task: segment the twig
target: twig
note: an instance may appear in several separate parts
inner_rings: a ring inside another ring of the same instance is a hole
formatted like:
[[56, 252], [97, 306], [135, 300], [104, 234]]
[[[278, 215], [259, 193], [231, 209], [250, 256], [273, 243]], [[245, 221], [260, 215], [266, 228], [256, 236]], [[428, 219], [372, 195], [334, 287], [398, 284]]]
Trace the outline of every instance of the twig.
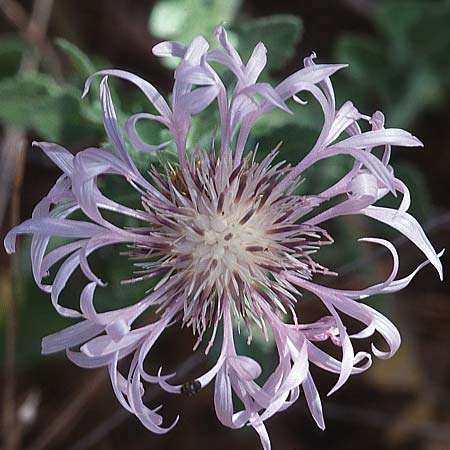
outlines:
[[0, 0], [0, 10], [16, 28], [26, 41], [27, 40], [37, 51], [32, 56], [26, 55], [22, 61], [22, 69], [27, 70], [35, 70], [43, 57], [44, 62], [48, 63], [52, 72], [58, 74], [60, 72], [57, 58], [53, 48], [46, 38], [48, 25], [52, 10], [54, 0], [35, 0], [31, 16], [28, 16], [27, 12], [23, 6], [15, 0]]
[[377, 8], [379, 4], [379, 0], [341, 0], [342, 3], [354, 11], [358, 14], [364, 17], [370, 21], [374, 21]]
[[[415, 433], [435, 440], [439, 439], [447, 442], [450, 438], [450, 429], [447, 423], [440, 423], [428, 420], [414, 420], [402, 418], [399, 419], [397, 416], [379, 411], [356, 407], [352, 406], [342, 405], [334, 403], [326, 406], [327, 416], [336, 421], [342, 421], [348, 423], [353, 423], [359, 425], [363, 424], [375, 428], [380, 428], [384, 430], [388, 429], [394, 424], [401, 430]], [[304, 409], [305, 414], [309, 414], [306, 409]]]
[[[96, 426], [67, 450], [86, 450], [93, 447], [112, 431], [133, 416], [123, 408], [121, 408], [116, 410], [113, 414]], [[183, 377], [192, 370], [200, 365], [203, 359], [201, 353], [195, 353], [188, 358], [176, 371], [178, 377]], [[163, 392], [157, 385], [148, 390], [144, 398], [145, 401], [151, 401], [158, 397]]]
[[107, 372], [104, 370], [100, 370], [91, 378], [89, 378], [89, 382], [85, 384], [83, 389], [76, 392], [73, 398], [62, 411], [57, 414], [56, 417], [31, 445], [27, 450], [44, 450], [48, 448], [51, 443], [68, 429], [69, 425], [73, 425], [80, 416], [81, 413], [86, 404], [106, 381], [107, 377]]
[[[7, 318], [6, 333], [6, 353], [3, 404], [3, 444], [5, 450], [14, 450], [19, 448], [25, 424], [19, 424], [17, 418], [16, 391], [16, 347], [17, 317], [15, 291], [15, 280], [16, 276], [15, 259], [11, 258], [9, 262], [8, 277], [9, 291], [5, 301]], [[25, 165], [26, 134], [24, 130], [9, 127], [4, 130], [4, 139], [0, 147], [2, 151], [0, 161], [2, 180], [3, 185], [1, 191], [3, 195], [0, 199], [0, 223], [2, 222], [8, 199], [9, 192], [11, 191], [11, 213], [10, 226], [13, 227], [19, 223], [20, 217], [21, 190]], [[1, 0], [0, 8], [5, 14], [31, 41], [42, 42], [46, 32], [54, 0], [35, 0], [32, 15], [29, 20], [21, 4], [11, 0]], [[26, 71], [35, 70], [38, 66], [40, 58], [39, 52], [31, 56], [26, 54], [22, 58], [20, 71]]]
[[[17, 317], [15, 293], [15, 280], [16, 276], [15, 263], [15, 259], [10, 259], [8, 267], [8, 291], [5, 296], [5, 308], [7, 320], [6, 325], [5, 372], [3, 403], [3, 411], [4, 449], [13, 450], [17, 447], [20, 440], [20, 433], [16, 423], [16, 400], [15, 396], [16, 392], [16, 343]], [[20, 214], [20, 193], [23, 176], [25, 140], [21, 130], [10, 128], [6, 130], [5, 137], [3, 144], [3, 150], [6, 154], [11, 155], [15, 163], [12, 167], [15, 173], [13, 188], [13, 195], [11, 201], [11, 226], [15, 226], [18, 223]]]

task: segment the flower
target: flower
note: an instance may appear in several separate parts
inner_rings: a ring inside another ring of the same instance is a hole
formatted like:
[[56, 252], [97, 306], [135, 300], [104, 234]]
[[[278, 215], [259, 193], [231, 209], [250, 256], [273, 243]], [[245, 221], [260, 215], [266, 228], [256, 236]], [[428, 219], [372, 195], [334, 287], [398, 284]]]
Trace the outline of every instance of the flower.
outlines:
[[[176, 425], [164, 426], [158, 408], [150, 409], [143, 401], [146, 383], [157, 384], [170, 393], [193, 394], [215, 380], [214, 401], [217, 416], [223, 424], [234, 429], [249, 425], [255, 429], [265, 450], [271, 447], [264, 421], [295, 403], [302, 391], [317, 426], [325, 428], [320, 397], [308, 367], [312, 364], [339, 375], [331, 395], [353, 375], [367, 370], [373, 361], [371, 352], [354, 352], [353, 341], [381, 334], [389, 349], [383, 352], [372, 343], [372, 353], [379, 358], [391, 358], [400, 346], [399, 330], [383, 315], [360, 301], [368, 296], [399, 291], [407, 286], [419, 270], [430, 262], [442, 277], [442, 263], [417, 221], [408, 212], [410, 198], [407, 186], [396, 177], [389, 163], [392, 145], [411, 147], [423, 145], [418, 139], [402, 129], [385, 129], [383, 113], [364, 116], [348, 101], [337, 110], [330, 77], [345, 65], [315, 64], [315, 54], [306, 59], [303, 67], [276, 86], [257, 81], [266, 64], [266, 48], [260, 42], [245, 65], [229, 41], [225, 30], [219, 26], [216, 33], [221, 49], [211, 51], [205, 39], [197, 36], [189, 46], [167, 41], [153, 48], [155, 55], [180, 57], [175, 77], [171, 106], [149, 82], [122, 70], [101, 70], [86, 80], [85, 96], [94, 77], [101, 75], [100, 93], [104, 125], [112, 149], [89, 148], [74, 155], [60, 145], [43, 142], [36, 143], [63, 172], [47, 196], [36, 205], [32, 217], [10, 231], [4, 241], [8, 253], [14, 252], [17, 234], [32, 234], [31, 255], [34, 279], [39, 287], [50, 294], [53, 305], [60, 315], [81, 321], [42, 340], [43, 354], [65, 350], [70, 360], [85, 368], [108, 366], [114, 392], [124, 408], [136, 415], [149, 430], [163, 434]], [[387, 239], [367, 238], [360, 240], [385, 247], [393, 257], [393, 270], [385, 281], [358, 291], [334, 289], [317, 283], [316, 275], [329, 273], [312, 256], [323, 246], [334, 242], [322, 225], [335, 217], [358, 214], [369, 217], [398, 230], [416, 245], [428, 259], [406, 278], [396, 279], [400, 259], [395, 248]], [[303, 104], [297, 94], [308, 91], [321, 106], [325, 123], [311, 151], [294, 167], [274, 162], [278, 147], [258, 163], [253, 152], [244, 152], [254, 122], [277, 107], [289, 113], [288, 98]], [[139, 113], [128, 118], [124, 128], [130, 144], [139, 151], [155, 152], [169, 145], [144, 143], [135, 129], [139, 120], [155, 120], [170, 130], [177, 149], [178, 165], [168, 166], [163, 174], [151, 167], [147, 178], [138, 171], [129, 153], [119, 127], [108, 84], [108, 76], [123, 78], [139, 87], [159, 114]], [[149, 374], [143, 364], [160, 335], [175, 324], [190, 327], [195, 338], [195, 349], [202, 344], [205, 354], [217, 340], [219, 324], [223, 327], [220, 355], [211, 369], [191, 382], [176, 386], [170, 382], [173, 375]], [[159, 280], [144, 298], [129, 307], [98, 313], [93, 303], [96, 287], [105, 285], [89, 267], [88, 256], [102, 247], [129, 243], [128, 255], [134, 260], [138, 274], [124, 283]], [[355, 160], [352, 169], [336, 183], [317, 195], [298, 194], [304, 171], [320, 160], [338, 155], [348, 155]], [[252, 358], [237, 353], [234, 341], [237, 324], [245, 324], [249, 346], [256, 328], [274, 341], [278, 355], [278, 367], [260, 383], [261, 366]], [[220, 116], [220, 145], [207, 148], [186, 148], [192, 117], [208, 107], [216, 101]], [[143, 208], [133, 209], [105, 196], [98, 187], [98, 177], [120, 175], [134, 188]], [[70, 277], [79, 266], [89, 281], [81, 293], [79, 310], [60, 305], [59, 298]], [[329, 313], [314, 323], [304, 323], [297, 317], [298, 299], [307, 292], [320, 300]], [[142, 225], [134, 228], [122, 228], [107, 219], [106, 210], [133, 218]], [[210, 63], [218, 63], [230, 70], [237, 81], [230, 93]], [[384, 196], [398, 192], [403, 195], [400, 207], [393, 209], [373, 205]], [[349, 335], [343, 321], [343, 314], [361, 322], [361, 332]], [[327, 340], [340, 350], [340, 360], [320, 349], [318, 342]], [[149, 309], [157, 311], [151, 324], [135, 325], [136, 320]], [[69, 242], [47, 251], [51, 237], [65, 237]], [[56, 264], [60, 264], [52, 284], [43, 284], [43, 279]], [[118, 368], [118, 361], [131, 354], [127, 374]], [[241, 400], [242, 409], [236, 412], [232, 393]], [[377, 147], [385, 148], [381, 160], [371, 151]], [[367, 122], [372, 130], [362, 131], [360, 122]], [[76, 211], [83, 212], [83, 219], [72, 218]]]

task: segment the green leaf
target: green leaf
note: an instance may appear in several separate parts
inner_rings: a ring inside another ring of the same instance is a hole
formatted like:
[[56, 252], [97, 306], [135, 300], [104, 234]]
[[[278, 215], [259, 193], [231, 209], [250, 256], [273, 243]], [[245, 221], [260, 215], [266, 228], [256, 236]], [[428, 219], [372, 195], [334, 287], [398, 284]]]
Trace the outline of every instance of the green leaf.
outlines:
[[248, 20], [237, 28], [238, 42], [239, 51], [245, 61], [250, 55], [258, 41], [262, 41], [267, 48], [268, 52], [268, 61], [267, 68], [271, 71], [280, 69], [295, 55], [296, 47], [300, 41], [303, 30], [303, 24], [301, 20], [298, 16], [280, 14]]
[[37, 78], [27, 77], [18, 77], [6, 78], [0, 81], [0, 97], [2, 100], [0, 103], [0, 120], [4, 123], [21, 127], [29, 127], [34, 112], [35, 102], [48, 94], [48, 88], [41, 83]]
[[434, 1], [412, 0], [384, 0], [379, 7], [377, 17], [377, 22], [382, 32], [389, 37], [393, 44], [399, 47], [407, 45], [408, 37], [414, 27], [414, 25], [420, 17]]
[[[416, 166], [409, 162], [399, 160], [393, 164], [396, 176], [402, 180], [409, 187], [411, 198], [411, 206], [408, 213], [412, 214], [421, 224], [427, 222], [432, 216], [432, 201], [429, 189], [425, 178], [420, 169]], [[380, 203], [381, 206], [392, 207], [390, 208], [398, 207], [400, 199], [391, 197], [393, 196], [386, 196]]]
[[196, 36], [200, 34], [207, 36], [211, 36], [216, 26], [222, 22], [229, 23], [233, 21], [240, 5], [240, 0], [159, 0], [153, 8], [149, 20], [149, 30], [154, 35], [164, 39], [170, 39], [188, 43]]
[[63, 142], [67, 145], [85, 143], [94, 138], [98, 138], [101, 128], [91, 124], [80, 114], [80, 102], [79, 91], [68, 84], [59, 85], [55, 80], [43, 74], [34, 73], [26, 76], [19, 76], [0, 80], [0, 96], [2, 100], [0, 104], [0, 122], [6, 124], [34, 130], [40, 137], [50, 141]]
[[389, 49], [396, 59], [406, 64], [410, 62], [418, 63], [418, 61], [425, 60], [437, 63], [438, 55], [448, 65], [448, 56], [450, 41], [448, 30], [448, 25], [450, 18], [450, 2], [446, 0], [432, 0], [428, 1], [418, 0], [384, 0], [380, 6], [377, 21], [380, 30], [389, 40]]
[[53, 97], [45, 97], [36, 102], [34, 114], [31, 121], [31, 127], [41, 136], [47, 140], [54, 142], [64, 142], [65, 145], [86, 144], [94, 142], [98, 142], [100, 136], [104, 134], [102, 126], [96, 127], [84, 120], [80, 113], [80, 101], [77, 94], [66, 91], [60, 95]]
[[12, 34], [6, 34], [0, 37], [0, 78], [13, 76], [18, 72], [23, 54], [31, 48], [26, 41], [16, 34], [10, 33]]
[[77, 72], [82, 78], [86, 78], [96, 71], [96, 67], [88, 55], [85, 53], [78, 47], [72, 43], [62, 38], [56, 38], [56, 44], [66, 55], [70, 60], [74, 68]]
[[377, 83], [386, 78], [389, 65], [385, 52], [379, 41], [373, 38], [349, 33], [341, 35], [336, 43], [335, 53], [337, 60], [341, 63], [349, 64], [346, 74], [357, 81], [366, 83], [376, 81]]

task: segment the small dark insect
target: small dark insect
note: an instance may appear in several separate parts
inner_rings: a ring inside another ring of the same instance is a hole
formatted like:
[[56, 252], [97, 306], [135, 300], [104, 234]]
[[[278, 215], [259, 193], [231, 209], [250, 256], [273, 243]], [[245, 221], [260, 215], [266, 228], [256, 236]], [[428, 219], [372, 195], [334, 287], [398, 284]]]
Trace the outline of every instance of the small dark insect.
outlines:
[[186, 396], [191, 396], [199, 392], [202, 388], [201, 383], [197, 380], [193, 380], [187, 382], [182, 385], [181, 390], [181, 394], [182, 394]]

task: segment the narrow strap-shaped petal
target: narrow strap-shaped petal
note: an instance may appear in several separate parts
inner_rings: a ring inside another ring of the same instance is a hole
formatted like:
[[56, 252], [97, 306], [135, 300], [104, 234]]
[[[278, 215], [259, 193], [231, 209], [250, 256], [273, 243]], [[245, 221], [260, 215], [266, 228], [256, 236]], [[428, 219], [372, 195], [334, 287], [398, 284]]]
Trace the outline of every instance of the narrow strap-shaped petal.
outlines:
[[305, 380], [302, 385], [305, 396], [309, 410], [319, 428], [323, 431], [325, 428], [325, 424], [323, 416], [322, 405], [319, 393], [314, 382], [310, 373], [308, 373]]
[[187, 47], [183, 44], [178, 42], [172, 41], [166, 41], [158, 44], [153, 47], [152, 51], [154, 55], [162, 57], [167, 56], [171, 56], [183, 58]]
[[407, 213], [393, 209], [382, 207], [370, 206], [361, 211], [362, 214], [384, 223], [390, 226], [403, 234], [421, 250], [427, 257], [431, 263], [436, 269], [442, 281], [443, 278], [443, 269], [441, 261], [420, 225], [414, 217]]
[[232, 427], [233, 404], [232, 399], [231, 382], [228, 374], [227, 365], [221, 367], [216, 376], [214, 394], [214, 404], [217, 417], [221, 423], [229, 427]]
[[162, 117], [146, 113], [139, 113], [133, 115], [128, 118], [125, 124], [125, 130], [131, 143], [136, 150], [152, 153], [151, 152], [157, 151], [166, 147], [171, 143], [171, 141], [167, 141], [160, 144], [152, 145], [144, 142], [139, 136], [136, 129], [136, 122], [143, 119], [148, 120], [154, 120], [164, 124], [167, 126], [168, 125]]
[[383, 145], [395, 145], [407, 147], [412, 147], [423, 146], [420, 140], [407, 131], [400, 129], [392, 128], [388, 129], [369, 131], [363, 133], [359, 135], [349, 137], [329, 147], [329, 149], [352, 148], [362, 148], [373, 147]]
[[285, 103], [284, 101], [274, 88], [267, 83], [257, 83], [248, 86], [240, 91], [240, 95], [250, 95], [252, 96], [256, 94], [260, 95], [266, 100], [273, 105], [287, 112], [292, 114], [292, 113]]
[[181, 96], [177, 104], [177, 106], [180, 110], [189, 114], [196, 114], [206, 109], [217, 96], [220, 88], [216, 85], [205, 87], [200, 87], [196, 89]]
[[255, 47], [246, 65], [244, 70], [245, 82], [249, 85], [255, 83], [262, 72], [267, 63], [267, 50], [265, 46], [261, 41]]
[[101, 333], [105, 329], [102, 325], [88, 320], [84, 320], [80, 322], [48, 336], [44, 337], [42, 341], [42, 354], [50, 354], [76, 346], [89, 340]]
[[15, 252], [15, 246], [16, 236], [19, 234], [39, 234], [45, 236], [55, 236], [71, 238], [84, 238], [91, 237], [100, 232], [102, 228], [95, 224], [87, 222], [56, 218], [44, 217], [43, 218], [29, 219], [23, 222], [19, 225], [11, 230], [6, 236], [4, 240], [5, 249], [10, 254]]
[[155, 87], [145, 80], [129, 72], [115, 69], [108, 70], [103, 70], [93, 73], [86, 81], [82, 97], [87, 95], [90, 85], [95, 77], [100, 75], [105, 76], [112, 76], [123, 79], [130, 82], [138, 87], [156, 108], [159, 113], [165, 117], [170, 118], [172, 113], [166, 101], [156, 89]]
[[321, 64], [317, 64], [312, 66], [303, 68], [291, 75], [280, 83], [275, 89], [283, 100], [287, 99], [298, 93], [306, 83], [316, 84], [322, 81], [341, 69], [347, 67], [347, 65], [337, 64], [333, 65]]
[[74, 156], [65, 148], [57, 144], [52, 143], [44, 142], [33, 141], [32, 145], [40, 147], [49, 158], [67, 175], [70, 176], [72, 172], [73, 166], [73, 160]]

